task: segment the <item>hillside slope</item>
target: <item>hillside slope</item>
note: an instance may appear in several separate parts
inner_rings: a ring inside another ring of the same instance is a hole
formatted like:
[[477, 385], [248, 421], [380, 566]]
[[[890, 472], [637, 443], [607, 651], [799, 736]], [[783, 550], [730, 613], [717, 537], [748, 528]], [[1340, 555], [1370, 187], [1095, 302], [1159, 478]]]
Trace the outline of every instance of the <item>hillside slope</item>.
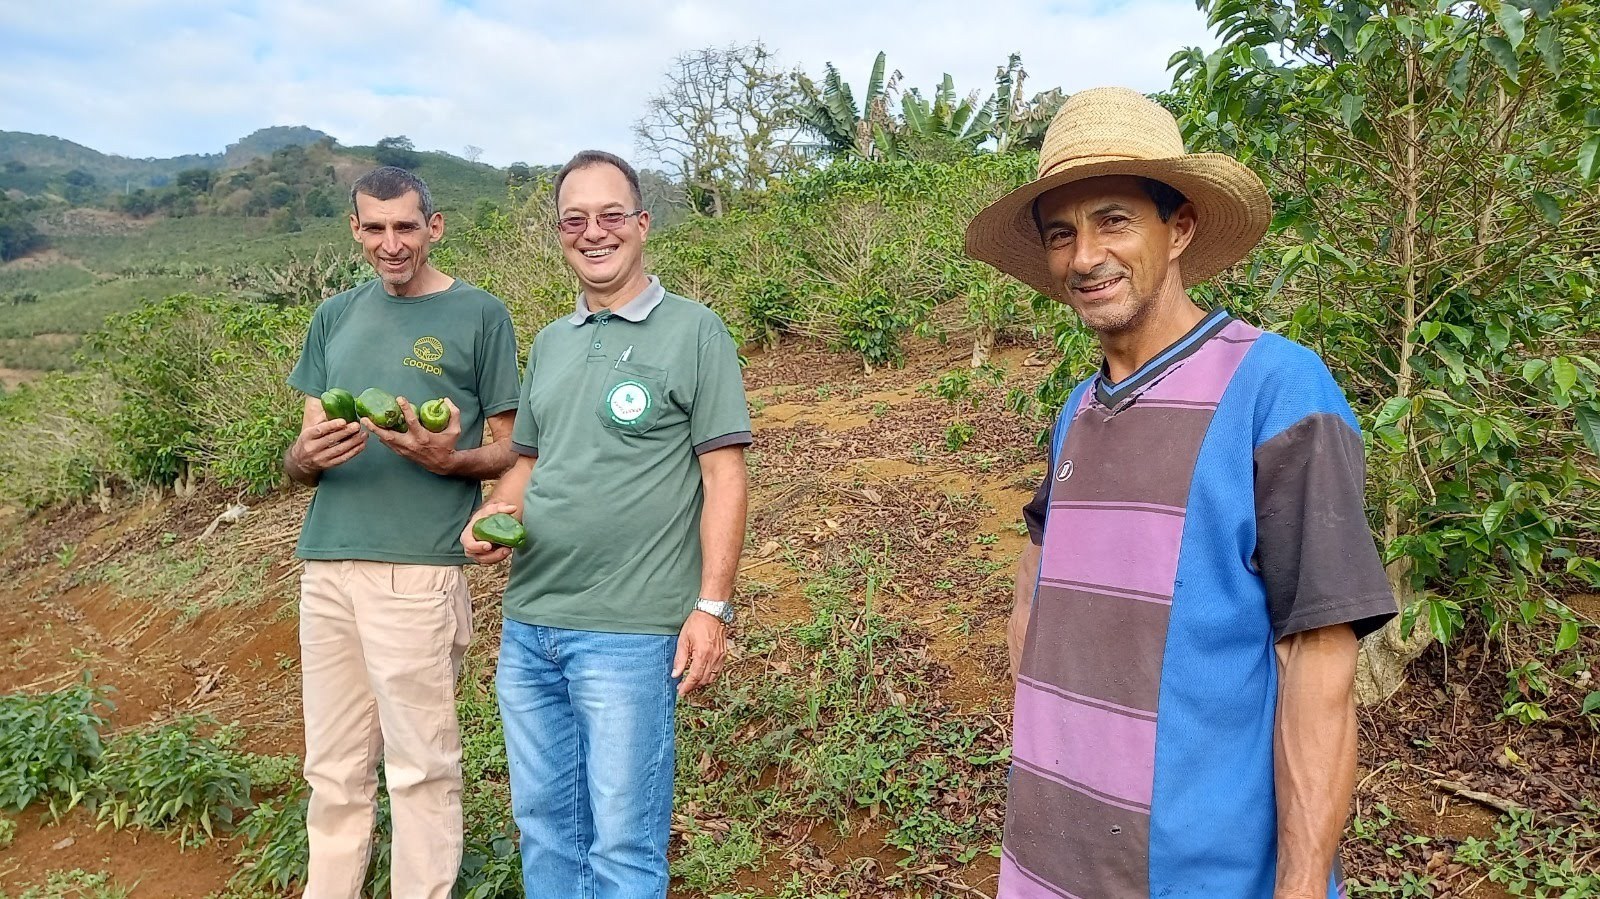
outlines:
[[[1033, 387], [1046, 371], [1034, 346], [1000, 348], [1005, 383], [985, 390], [974, 408], [957, 411], [932, 395], [940, 375], [965, 365], [965, 352], [919, 341], [906, 367], [863, 374], [858, 360], [797, 346], [753, 353], [746, 375], [754, 426], [750, 530], [740, 571], [742, 622], [724, 681], [680, 708], [679, 791], [672, 848], [673, 897], [993, 897], [1011, 704], [1003, 644], [1012, 566], [1025, 538], [1019, 511], [1043, 472], [1034, 423], [1003, 410], [1004, 390]], [[308, 495], [303, 490], [256, 501], [242, 522], [211, 524], [236, 498], [204, 490], [189, 499], [116, 501], [108, 514], [74, 508], [0, 523], [0, 633], [14, 650], [0, 666], [0, 691], [64, 688], [86, 670], [118, 691], [113, 728], [165, 726], [194, 713], [242, 724], [244, 749], [279, 757], [300, 753], [293, 544]], [[1600, 773], [1581, 722], [1550, 721], [1527, 727], [1497, 718], [1503, 664], [1469, 648], [1419, 661], [1406, 692], [1361, 718], [1362, 780], [1343, 859], [1360, 895], [1506, 899], [1508, 878], [1594, 877], [1596, 838], [1581, 799], [1600, 795]], [[135, 899], [198, 899], [223, 888], [240, 864], [237, 835], [183, 851], [171, 835], [100, 830], [80, 811], [57, 823], [32, 810], [20, 817], [17, 841], [0, 866], [0, 890], [17, 890], [63, 868], [107, 873]], [[505, 568], [471, 570], [477, 629], [460, 690], [469, 768], [469, 827], [492, 830], [504, 824], [507, 781], [491, 690]], [[945, 448], [944, 430], [957, 418], [974, 426], [974, 440], [955, 452]], [[1462, 789], [1541, 817], [1500, 820]], [[1573, 606], [1595, 623], [1600, 601], [1574, 596]], [[1556, 813], [1571, 815], [1557, 830], [1534, 823]]]

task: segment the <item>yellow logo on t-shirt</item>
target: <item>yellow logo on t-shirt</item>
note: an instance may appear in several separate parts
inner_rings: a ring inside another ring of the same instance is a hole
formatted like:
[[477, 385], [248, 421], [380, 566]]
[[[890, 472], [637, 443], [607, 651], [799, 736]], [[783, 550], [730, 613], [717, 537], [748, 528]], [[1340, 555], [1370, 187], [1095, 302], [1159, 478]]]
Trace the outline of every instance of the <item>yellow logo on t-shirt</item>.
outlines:
[[431, 336], [426, 336], [417, 340], [414, 345], [413, 352], [418, 359], [425, 362], [438, 362], [444, 354], [444, 348], [441, 341]]
[[443, 369], [435, 363], [442, 359], [445, 351], [441, 341], [433, 336], [424, 336], [416, 341], [413, 346], [413, 356], [409, 356], [402, 362], [405, 366], [415, 368], [436, 375], [443, 375]]

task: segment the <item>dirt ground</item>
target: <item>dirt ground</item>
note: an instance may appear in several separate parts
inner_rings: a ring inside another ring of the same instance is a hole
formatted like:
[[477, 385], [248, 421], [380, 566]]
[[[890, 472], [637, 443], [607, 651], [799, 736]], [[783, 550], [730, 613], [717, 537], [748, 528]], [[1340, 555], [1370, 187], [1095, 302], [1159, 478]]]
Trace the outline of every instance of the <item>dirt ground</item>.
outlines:
[[[855, 359], [809, 350], [755, 353], [746, 374], [757, 442], [751, 455], [752, 507], [742, 582], [762, 585], [744, 613], [750, 621], [800, 622], [810, 614], [801, 577], [778, 547], [822, 554], [838, 540], [896, 533], [908, 507], [935, 513], [954, 544], [927, 547], [926, 563], [909, 566], [883, 600], [885, 612], [915, 627], [943, 675], [931, 689], [954, 710], [990, 713], [1001, 728], [1011, 709], [1003, 641], [1012, 565], [1025, 540], [1019, 512], [1041, 477], [1045, 457], [1035, 441], [1038, 427], [1003, 410], [1006, 389], [1031, 390], [1046, 372], [1029, 347], [1003, 347], [995, 354], [1008, 379], [959, 412], [929, 392], [932, 381], [967, 358], [967, 349], [926, 344], [916, 347], [906, 368], [864, 373]], [[65, 508], [30, 518], [0, 517], [0, 692], [44, 690], [71, 684], [86, 670], [115, 689], [114, 728], [136, 727], [198, 713], [244, 725], [244, 749], [298, 755], [300, 744], [293, 540], [307, 498], [303, 492], [254, 500], [204, 488], [194, 498], [122, 498], [111, 513]], [[1438, 786], [1444, 780], [1554, 815], [1600, 795], [1595, 736], [1584, 722], [1555, 721], [1528, 728], [1498, 718], [1504, 674], [1470, 646], [1447, 658], [1437, 647], [1417, 664], [1411, 684], [1387, 706], [1361, 715], [1362, 769], [1357, 815], [1390, 810], [1374, 839], [1346, 843], [1346, 870], [1370, 876], [1424, 869], [1441, 877], [1438, 896], [1495, 899], [1509, 894], [1470, 872], [1452, 870], [1448, 841], [1489, 836], [1498, 812]], [[58, 822], [33, 809], [20, 817], [17, 841], [0, 855], [0, 891], [36, 882], [51, 870], [107, 870], [140, 898], [198, 899], [223, 888], [235, 867], [227, 840], [189, 851], [159, 834], [102, 830], [81, 809]], [[851, 833], [800, 832], [795, 841], [811, 847], [740, 878], [741, 885], [766, 888], [800, 864], [872, 863], [890, 871], [903, 856], [883, 845], [881, 825], [864, 819]], [[474, 570], [480, 625], [466, 675], [483, 686], [492, 676], [502, 571]], [[228, 554], [250, 562], [248, 590], [214, 580], [174, 581], [170, 574], [196, 553]], [[984, 856], [963, 868], [941, 873], [950, 895], [993, 896], [997, 862]], [[957, 452], [945, 448], [945, 430], [956, 417], [974, 426], [974, 438]], [[212, 526], [219, 513], [237, 500], [252, 506], [243, 522]], [[1600, 601], [1578, 596], [1572, 605], [1593, 624], [1600, 619]], [[1389, 847], [1413, 833], [1445, 839], [1395, 852]]]

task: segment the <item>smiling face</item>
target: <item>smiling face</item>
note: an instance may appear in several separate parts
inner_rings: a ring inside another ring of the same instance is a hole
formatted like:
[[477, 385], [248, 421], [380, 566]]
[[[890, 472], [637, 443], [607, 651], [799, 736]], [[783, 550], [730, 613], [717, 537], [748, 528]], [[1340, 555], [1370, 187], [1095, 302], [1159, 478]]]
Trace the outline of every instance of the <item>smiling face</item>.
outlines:
[[607, 231], [601, 227], [596, 217], [603, 213], [633, 213], [639, 208], [627, 177], [613, 165], [595, 164], [572, 170], [561, 183], [557, 214], [560, 218], [588, 216], [584, 231], [573, 234], [558, 232], [567, 263], [573, 268], [585, 292], [593, 299], [629, 299], [643, 289], [645, 282], [642, 253], [649, 227], [649, 215], [647, 211], [626, 218], [617, 230]]
[[1068, 303], [1090, 329], [1101, 335], [1120, 334], [1136, 328], [1163, 302], [1186, 300], [1177, 260], [1193, 238], [1195, 223], [1194, 208], [1186, 203], [1164, 222], [1138, 177], [1113, 176], [1087, 179], [1052, 190], [1038, 199], [1036, 209], [1049, 272]]
[[373, 267], [388, 293], [395, 296], [416, 295], [426, 279], [417, 277], [424, 271], [431, 246], [442, 238], [444, 229], [442, 214], [436, 212], [431, 218], [424, 219], [419, 195], [415, 192], [407, 192], [396, 198], [384, 201], [359, 192], [354, 199], [357, 212], [350, 216], [352, 233], [362, 246], [365, 257]]

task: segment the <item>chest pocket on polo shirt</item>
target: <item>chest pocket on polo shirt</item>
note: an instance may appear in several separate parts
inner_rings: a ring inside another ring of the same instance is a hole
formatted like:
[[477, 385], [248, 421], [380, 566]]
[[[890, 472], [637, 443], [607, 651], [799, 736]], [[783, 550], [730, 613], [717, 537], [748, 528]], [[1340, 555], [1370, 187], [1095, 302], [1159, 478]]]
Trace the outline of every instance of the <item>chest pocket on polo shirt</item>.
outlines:
[[616, 365], [609, 371], [596, 408], [596, 414], [606, 427], [625, 433], [643, 434], [652, 430], [661, 419], [667, 391], [667, 373], [665, 369], [642, 364], [625, 362]]

